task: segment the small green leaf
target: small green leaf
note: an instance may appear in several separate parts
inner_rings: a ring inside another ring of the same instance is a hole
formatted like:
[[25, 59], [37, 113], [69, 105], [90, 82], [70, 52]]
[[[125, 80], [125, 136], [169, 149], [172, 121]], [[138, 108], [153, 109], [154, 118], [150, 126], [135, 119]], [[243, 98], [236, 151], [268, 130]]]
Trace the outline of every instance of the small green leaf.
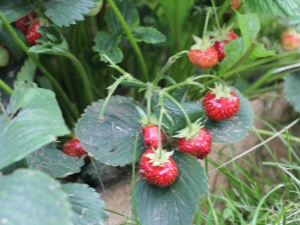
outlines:
[[36, 41], [40, 44], [33, 46], [29, 48], [29, 52], [38, 53], [49, 54], [58, 55], [62, 55], [68, 52], [69, 47], [65, 39], [62, 35], [62, 34], [57, 31], [53, 26], [47, 27], [42, 26], [38, 29], [42, 37]]
[[17, 76], [16, 80], [14, 81], [14, 85], [15, 89], [25, 89], [30, 88], [36, 72], [36, 64], [30, 59], [32, 58], [28, 58], [18, 73]]
[[68, 156], [61, 151], [56, 149], [53, 143], [51, 144], [44, 146], [38, 150], [31, 154], [26, 157], [27, 163], [29, 168], [34, 169], [40, 170], [54, 177], [59, 178], [63, 178], [69, 175], [80, 172], [81, 168], [84, 164], [83, 157], [77, 161], [77, 158], [71, 157]]
[[191, 224], [191, 223], [196, 212], [199, 198], [201, 194], [208, 195], [208, 188], [207, 177], [203, 168], [197, 159], [187, 154], [176, 151], [172, 157], [176, 163], [179, 171], [179, 174], [176, 181], [169, 187], [161, 188], [148, 184], [145, 180], [141, 179], [137, 182], [135, 192], [137, 214], [142, 225], [164, 225], [169, 224], [176, 225]]
[[107, 62], [108, 62], [105, 58], [101, 57], [104, 54], [108, 56], [113, 62], [117, 64], [118, 63], [122, 61], [123, 57], [123, 56], [122, 52], [120, 48], [118, 48], [118, 44], [119, 44], [121, 40], [121, 36], [116, 36], [106, 31], [99, 31], [94, 39], [95, 45], [95, 50], [97, 53], [98, 51], [102, 61]]
[[[173, 125], [165, 115], [163, 118], [163, 125], [167, 128], [167, 132], [171, 135], [187, 126], [186, 120], [182, 112], [178, 107], [177, 105], [176, 105], [168, 99], [164, 99], [166, 110], [173, 120]], [[180, 103], [183, 108], [186, 112], [192, 122], [202, 117], [205, 117], [205, 113], [202, 107], [196, 104], [192, 103], [188, 102], [190, 103]], [[158, 104], [158, 98], [156, 95], [152, 100], [152, 108], [154, 111], [157, 118], [159, 118], [160, 112], [160, 107]]]
[[238, 90], [233, 87], [231, 87], [234, 92], [239, 96], [240, 100], [240, 110], [236, 115], [229, 119], [221, 121], [215, 121], [208, 119], [205, 124], [205, 128], [210, 132], [212, 136], [213, 142], [222, 143], [234, 143], [239, 141], [245, 138], [249, 131], [252, 127], [254, 118], [254, 114], [253, 109], [250, 103]]
[[104, 100], [100, 100], [85, 109], [85, 112], [76, 125], [75, 132], [85, 150], [90, 153], [97, 160], [103, 163], [114, 166], [122, 166], [131, 163], [133, 156], [132, 157], [136, 135], [138, 135], [139, 139], [136, 158], [139, 158], [145, 149], [141, 129], [141, 125], [138, 121], [140, 118], [136, 107], [146, 108], [139, 103], [131, 98], [119, 96], [111, 97], [105, 110], [104, 117], [105, 121], [100, 123], [98, 119]]
[[[29, 1], [23, 0], [13, 0], [15, 1], [7, 0], [1, 0], [0, 3], [0, 12], [5, 16], [9, 23], [13, 22], [24, 16], [29, 13], [34, 9], [34, 5], [33, 5], [27, 2]], [[1, 28], [3, 24], [2, 20], [0, 20], [0, 28]]]
[[290, 102], [293, 106], [294, 108], [299, 114], [300, 112], [300, 100], [299, 96], [300, 78], [300, 73], [299, 71], [288, 74], [284, 78], [285, 83], [284, 85], [284, 89], [285, 97], [289, 103]]
[[71, 204], [68, 201], [68, 196], [65, 192], [61, 190], [61, 186], [59, 182], [47, 176], [40, 171], [21, 169], [8, 176], [0, 177], [0, 224], [17, 225], [24, 224], [29, 225], [71, 225], [73, 224], [71, 220], [72, 216]]
[[101, 199], [100, 201], [100, 196], [94, 189], [89, 187], [85, 184], [78, 184], [72, 183], [74, 184], [66, 184], [62, 185], [62, 190], [69, 194], [69, 201], [72, 205], [72, 207], [74, 214], [72, 220], [75, 225], [80, 225], [95, 224], [104, 225], [106, 224], [104, 220], [108, 218], [108, 214], [104, 209], [106, 205]]
[[143, 42], [154, 44], [164, 42], [166, 39], [165, 35], [164, 35], [159, 31], [152, 27], [136, 27], [132, 29], [132, 33], [136, 41], [145, 41]]
[[285, 16], [296, 15], [300, 15], [299, 6], [300, 8], [300, 1], [298, 0], [283, 0], [285, 1], [279, 0], [244, 0], [245, 3], [248, 8], [256, 13], [264, 13], [269, 14], [275, 16]]
[[61, 111], [56, 100], [53, 92], [48, 90], [37, 88], [31, 88], [24, 90], [15, 90], [12, 95], [6, 113], [0, 116], [0, 169], [14, 162], [18, 161], [39, 148], [47, 144], [56, 140], [56, 136], [61, 136], [66, 134], [69, 132], [63, 120]]
[[[139, 15], [137, 10], [135, 6], [132, 2], [131, 0], [124, 1], [118, 0], [114, 0], [115, 3], [125, 20], [127, 25], [129, 28], [133, 28], [139, 25]], [[125, 34], [123, 27], [120, 22], [113, 10], [112, 8], [108, 8], [106, 11], [105, 17], [108, 27], [111, 32], [117, 36]]]
[[76, 21], [80, 21], [84, 20], [84, 19], [83, 15], [89, 13], [89, 9], [95, 7], [95, 5], [94, 0], [69, 0], [65, 1], [59, 0], [49, 0], [44, 4], [47, 9], [45, 13], [56, 25], [60, 27], [64, 26], [68, 26], [72, 24], [76, 24]]

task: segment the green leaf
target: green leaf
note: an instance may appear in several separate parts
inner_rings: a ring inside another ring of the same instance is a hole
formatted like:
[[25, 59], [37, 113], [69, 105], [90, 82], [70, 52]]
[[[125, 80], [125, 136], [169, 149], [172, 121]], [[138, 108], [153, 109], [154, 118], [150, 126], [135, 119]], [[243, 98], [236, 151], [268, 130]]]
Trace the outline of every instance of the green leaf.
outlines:
[[[4, 29], [1, 30], [1, 23], [2, 21], [0, 19], [0, 39], [1, 43], [9, 49], [13, 57], [16, 61], [20, 61], [24, 56], [24, 52], [23, 50], [15, 39], [11, 37], [11, 36], [8, 30], [4, 28]], [[20, 30], [17, 28], [13, 27], [14, 30], [21, 39], [25, 41], [26, 40], [24, 32]]]
[[72, 214], [71, 206], [68, 200], [68, 196], [65, 192], [61, 190], [61, 186], [59, 182], [38, 171], [21, 169], [8, 176], [0, 177], [0, 220], [1, 224], [14, 225], [26, 224], [35, 225], [71, 225], [73, 224], [71, 220]]
[[285, 83], [284, 85], [284, 89], [285, 97], [289, 103], [291, 103], [296, 111], [299, 113], [300, 113], [300, 100], [299, 96], [300, 78], [300, 73], [299, 71], [288, 74], [284, 78]]
[[64, 26], [68, 26], [72, 24], [76, 24], [76, 21], [80, 21], [84, 20], [84, 19], [83, 15], [89, 13], [89, 8], [91, 8], [95, 7], [95, 4], [93, 0], [70, 0], [66, 1], [58, 0], [49, 0], [44, 4], [47, 9], [45, 13], [56, 25], [60, 27]]
[[68, 156], [61, 151], [56, 149], [53, 143], [44, 146], [26, 157], [27, 163], [29, 168], [34, 169], [40, 170], [46, 173], [51, 176], [58, 178], [63, 178], [69, 175], [80, 172], [81, 168], [84, 164], [83, 157], [77, 161], [77, 158], [71, 157]]
[[95, 224], [104, 225], [106, 224], [104, 220], [108, 218], [108, 214], [104, 209], [106, 206], [104, 202], [100, 200], [100, 196], [94, 189], [89, 187], [85, 184], [72, 184], [66, 184], [62, 185], [62, 190], [69, 194], [69, 201], [72, 205], [72, 207], [74, 214], [72, 220], [75, 225], [80, 225]]
[[101, 57], [104, 54], [108, 56], [113, 62], [117, 64], [118, 63], [122, 61], [123, 57], [123, 55], [121, 49], [118, 48], [118, 44], [119, 44], [121, 40], [121, 36], [116, 36], [106, 31], [100, 31], [100, 33], [99, 31], [94, 39], [95, 45], [94, 51], [99, 52], [99, 56], [100, 55], [102, 61], [107, 62], [108, 62], [105, 58]]
[[244, 0], [245, 3], [248, 8], [256, 13], [264, 13], [269, 14], [275, 16], [281, 16], [300, 15], [299, 6], [300, 8], [300, 1], [298, 0], [283, 0], [285, 1], [279, 0]]
[[69, 47], [65, 39], [59, 31], [52, 26], [48, 27], [41, 26], [38, 30], [42, 37], [37, 40], [37, 42], [40, 43], [29, 48], [29, 52], [38, 53], [48, 54], [59, 55], [64, 55], [69, 49]]
[[140, 117], [136, 108], [137, 107], [145, 108], [141, 104], [131, 98], [118, 96], [111, 97], [105, 110], [104, 117], [105, 121], [100, 123], [98, 119], [104, 100], [100, 100], [85, 109], [85, 112], [76, 125], [75, 132], [85, 150], [91, 154], [97, 160], [103, 163], [114, 166], [122, 166], [132, 162], [133, 155], [133, 151], [136, 135], [139, 136], [136, 158], [139, 158], [145, 149], [141, 129], [141, 125], [138, 121]]
[[[137, 10], [134, 4], [130, 0], [124, 1], [118, 0], [114, 0], [115, 3], [125, 20], [127, 25], [129, 28], [133, 28], [139, 25], [139, 15]], [[112, 9], [113, 8], [109, 8], [107, 9], [106, 10], [105, 19], [107, 24], [110, 31], [117, 36], [125, 34], [124, 30], [116, 15]]]
[[175, 1], [177, 2], [175, 3], [174, 4], [174, 0], [160, 0], [160, 3], [166, 16], [172, 31], [171, 37], [176, 37], [174, 36], [182, 35], [182, 30], [184, 23], [186, 20], [194, 3], [194, 0]]
[[61, 136], [66, 134], [69, 132], [62, 117], [62, 114], [56, 100], [53, 92], [48, 90], [37, 88], [32, 88], [25, 90], [15, 90], [12, 95], [6, 113], [0, 116], [0, 169], [14, 162], [18, 161], [39, 148], [47, 144], [56, 140], [56, 136]]
[[208, 188], [207, 177], [203, 168], [197, 159], [187, 154], [176, 151], [172, 157], [176, 163], [179, 171], [178, 179], [169, 187], [161, 188], [149, 184], [144, 180], [142, 179], [137, 182], [135, 191], [137, 214], [142, 225], [164, 225], [169, 224], [176, 225], [191, 224], [191, 223], [196, 212], [199, 198], [203, 194], [208, 195]]
[[[166, 110], [172, 119], [173, 121], [173, 125], [166, 116], [164, 116], [162, 121], [163, 125], [167, 128], [167, 132], [171, 135], [187, 126], [187, 124], [184, 116], [182, 112], [178, 107], [178, 106], [168, 99], [164, 100]], [[202, 117], [205, 117], [205, 113], [202, 107], [197, 104], [191, 103], [180, 103], [180, 104], [186, 112], [192, 122]], [[152, 108], [157, 118], [159, 118], [160, 112], [160, 107], [158, 104], [158, 98], [156, 95], [152, 100]]]
[[159, 31], [152, 27], [136, 27], [132, 29], [132, 33], [136, 41], [145, 41], [143, 42], [154, 44], [167, 41], [166, 40], [166, 37]]
[[[29, 13], [34, 9], [34, 6], [28, 3], [28, 1], [24, 0], [13, 0], [15, 1], [7, 0], [1, 0], [0, 3], [0, 12], [5, 16], [9, 23], [13, 22], [24, 16]], [[0, 20], [0, 28], [1, 28], [3, 24], [2, 20]]]
[[14, 82], [14, 88], [17, 89], [26, 89], [30, 88], [36, 72], [36, 65], [32, 60], [31, 58], [28, 58], [18, 73], [17, 76], [16, 80]]
[[16, 170], [22, 168], [28, 168], [27, 162], [25, 158], [21, 160], [11, 164], [8, 166], [0, 170], [3, 173], [1, 174], [7, 175], [12, 173]]
[[256, 38], [258, 33], [260, 29], [260, 24], [259, 19], [256, 14], [250, 14], [252, 13], [245, 14], [241, 14], [237, 12], [236, 12], [238, 20], [239, 27], [241, 31], [243, 40], [244, 40], [244, 52], [246, 51], [251, 44], [254, 39]]
[[245, 138], [249, 131], [252, 127], [254, 118], [254, 114], [253, 109], [248, 99], [243, 96], [238, 90], [233, 87], [231, 87], [234, 92], [239, 96], [240, 100], [240, 110], [236, 115], [229, 119], [221, 121], [215, 121], [208, 119], [205, 124], [205, 128], [210, 132], [212, 136], [213, 142], [222, 143], [234, 143], [239, 141]]

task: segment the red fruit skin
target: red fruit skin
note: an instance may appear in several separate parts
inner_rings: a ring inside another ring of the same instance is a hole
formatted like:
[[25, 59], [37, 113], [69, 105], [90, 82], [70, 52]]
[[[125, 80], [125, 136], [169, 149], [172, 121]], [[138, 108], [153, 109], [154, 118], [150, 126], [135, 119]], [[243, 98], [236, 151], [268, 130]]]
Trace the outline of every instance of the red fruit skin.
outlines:
[[149, 149], [145, 151], [141, 157], [140, 162], [140, 171], [141, 177], [147, 181], [149, 183], [156, 186], [163, 187], [171, 186], [176, 179], [178, 175], [178, 169], [176, 164], [172, 158], [170, 156], [169, 161], [168, 161], [162, 165], [157, 166], [153, 166], [153, 163], [149, 161], [151, 160], [146, 156], [146, 154], [155, 152], [151, 149]]
[[240, 0], [232, 0], [231, 3], [231, 7], [236, 10], [237, 9], [239, 8], [240, 4]]
[[198, 50], [194, 50], [190, 49], [189, 52], [188, 57], [191, 63], [204, 69], [212, 68], [213, 67], [217, 64], [218, 60], [218, 54], [214, 46], [213, 46], [206, 48], [206, 51]]
[[28, 21], [28, 20], [27, 16], [25, 16], [21, 18], [15, 22], [16, 27], [21, 30], [23, 31], [27, 31], [27, 30], [29, 26], [30, 25], [26, 24]]
[[88, 160], [87, 152], [85, 152], [78, 139], [79, 138], [73, 138], [65, 143], [63, 147], [63, 152], [67, 155], [71, 157], [76, 157], [80, 158], [86, 154], [85, 161]]
[[27, 31], [29, 26], [28, 22], [34, 20], [36, 17], [37, 16], [33, 13], [31, 13], [21, 18], [15, 22], [17, 28], [23, 31]]
[[[214, 45], [215, 48], [218, 54], [218, 61], [221, 62], [225, 57], [226, 56], [224, 50], [224, 44], [227, 44], [231, 41], [229, 40], [224, 40], [221, 42], [216, 41]], [[234, 40], [238, 38], [238, 35], [235, 34], [234, 31], [230, 30], [230, 33], [226, 36], [232, 40]]]
[[35, 43], [36, 45], [36, 40], [40, 38], [41, 36], [42, 35], [38, 32], [38, 28], [41, 26], [39, 21], [36, 21], [31, 24], [30, 25], [28, 29], [26, 34], [26, 38], [28, 42], [29, 43], [34, 45]]
[[[158, 142], [159, 144], [158, 135], [158, 126], [156, 125], [148, 125], [150, 126], [146, 126], [142, 127], [142, 131], [144, 139], [145, 147], [146, 145], [147, 149], [152, 147], [156, 149], [158, 148]], [[161, 140], [162, 144], [164, 140], [164, 137], [162, 133], [161, 134]]]
[[185, 138], [182, 138], [178, 139], [178, 147], [180, 151], [187, 153], [199, 159], [203, 159], [210, 153], [212, 144], [212, 139], [211, 135], [205, 128], [201, 128], [201, 132], [197, 133], [196, 135], [189, 139]]
[[223, 98], [215, 99], [216, 95], [211, 92], [213, 91], [209, 90], [206, 94], [203, 99], [203, 105], [206, 112], [206, 115], [211, 119], [217, 121], [228, 119], [235, 115], [239, 110], [240, 106], [240, 99], [233, 91], [229, 93], [234, 97], [230, 98]]
[[281, 41], [282, 45], [285, 50], [290, 51], [297, 50], [299, 46], [300, 42], [300, 40], [297, 32], [295, 31], [289, 30], [285, 30], [281, 35]]

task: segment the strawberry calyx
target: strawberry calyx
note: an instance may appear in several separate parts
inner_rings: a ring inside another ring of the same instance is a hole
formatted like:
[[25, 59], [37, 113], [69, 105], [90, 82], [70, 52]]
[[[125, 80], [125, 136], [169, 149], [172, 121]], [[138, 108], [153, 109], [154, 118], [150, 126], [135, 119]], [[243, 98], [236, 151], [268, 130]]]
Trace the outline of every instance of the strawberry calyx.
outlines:
[[165, 163], [169, 161], [170, 157], [173, 155], [174, 151], [168, 152], [170, 151], [162, 150], [154, 150], [153, 148], [153, 153], [147, 153], [145, 156], [149, 158], [151, 163], [154, 165], [152, 166], [164, 166]]
[[204, 128], [204, 124], [201, 122], [202, 118], [200, 118], [191, 124], [191, 127], [186, 127], [176, 132], [178, 133], [172, 137], [181, 138], [191, 139], [196, 135], [201, 132], [204, 132], [200, 129]]
[[138, 121], [142, 124], [140, 125], [145, 126], [158, 125], [158, 120], [156, 116], [155, 115], [151, 115], [150, 120], [148, 118], [146, 114], [140, 107], [136, 107], [137, 110], [140, 116], [140, 119]]
[[214, 40], [209, 38], [208, 36], [204, 36], [204, 38], [202, 39], [194, 35], [192, 35], [193, 38], [195, 42], [195, 44], [191, 46], [191, 50], [200, 50], [204, 52], [210, 47], [213, 46], [215, 41]]
[[215, 83], [215, 88], [210, 88], [211, 92], [215, 95], [215, 99], [226, 98], [231, 98], [236, 97], [231, 94], [232, 91], [230, 87], [226, 85], [219, 83]]
[[232, 32], [233, 32], [232, 30], [232, 26], [227, 26], [229, 27], [222, 26], [224, 27], [219, 29], [215, 27], [214, 26], [214, 30], [210, 32], [209, 33], [210, 36], [213, 41], [218, 42], [226, 41], [230, 41], [232, 38], [229, 37]]

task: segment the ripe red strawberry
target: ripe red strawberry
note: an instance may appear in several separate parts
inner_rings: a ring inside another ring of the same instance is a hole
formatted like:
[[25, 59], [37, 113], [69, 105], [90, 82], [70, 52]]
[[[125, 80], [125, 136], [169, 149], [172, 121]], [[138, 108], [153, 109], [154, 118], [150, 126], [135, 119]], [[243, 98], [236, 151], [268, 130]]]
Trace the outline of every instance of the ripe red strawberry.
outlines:
[[35, 13], [31, 13], [21, 18], [15, 22], [17, 28], [21, 29], [19, 30], [27, 31], [27, 30], [29, 26], [29, 24], [28, 23], [36, 18], [36, 14]]
[[[156, 125], [146, 125], [148, 126], [143, 126], [142, 129], [143, 136], [145, 145], [147, 148], [151, 148], [152, 147], [156, 149], [157, 147], [158, 149], [158, 142], [159, 144], [158, 135], [158, 126]], [[160, 140], [163, 144], [164, 137], [162, 133], [161, 132], [161, 138]]]
[[26, 34], [26, 38], [28, 42], [28, 43], [32, 44], [36, 44], [36, 40], [40, 38], [41, 36], [41, 35], [38, 31], [38, 29], [41, 25], [39, 21], [36, 21], [31, 24], [30, 25], [28, 29]]
[[230, 30], [227, 28], [214, 32], [213, 35], [215, 35], [215, 37], [211, 37], [215, 40], [215, 42], [214, 46], [218, 54], [218, 61], [221, 62], [225, 57], [226, 56], [224, 50], [224, 44], [228, 44], [231, 40], [234, 40], [238, 38], [238, 35], [235, 34], [233, 30]]
[[283, 48], [287, 51], [297, 50], [299, 46], [300, 42], [300, 37], [296, 30], [292, 29], [288, 29], [290, 30], [285, 30], [281, 35], [281, 41]]
[[85, 160], [87, 160], [88, 159], [87, 152], [85, 152], [77, 137], [74, 138], [66, 142], [63, 147], [63, 152], [67, 155], [72, 157], [76, 157], [80, 158], [85, 155], [86, 155]]
[[213, 43], [207, 38], [203, 39], [202, 41], [199, 37], [193, 36], [194, 39], [196, 43], [197, 44], [193, 45], [189, 51], [188, 57], [191, 63], [204, 69], [212, 68], [213, 67], [217, 64], [218, 60], [218, 54], [214, 47], [213, 48]]
[[176, 164], [172, 158], [171, 159], [172, 152], [168, 152], [164, 150], [161, 150], [161, 158], [160, 155], [159, 150], [158, 150], [149, 149], [145, 151], [141, 157], [140, 162], [140, 173], [143, 179], [144, 178], [148, 183], [161, 187], [166, 187], [172, 185], [173, 183], [176, 179], [178, 175], [178, 169]]
[[240, 0], [232, 0], [231, 3], [231, 7], [236, 10], [237, 9], [239, 8], [240, 4]]
[[190, 138], [186, 137], [180, 138], [178, 140], [178, 149], [183, 152], [187, 153], [199, 159], [203, 159], [209, 154], [211, 150], [212, 140], [211, 134], [203, 127], [198, 130], [199, 131], [195, 135]]
[[216, 87], [207, 92], [203, 99], [203, 104], [206, 114], [210, 119], [218, 121], [228, 119], [235, 115], [239, 110], [240, 106], [240, 100], [238, 96], [227, 86], [224, 87], [220, 84], [216, 84]]

